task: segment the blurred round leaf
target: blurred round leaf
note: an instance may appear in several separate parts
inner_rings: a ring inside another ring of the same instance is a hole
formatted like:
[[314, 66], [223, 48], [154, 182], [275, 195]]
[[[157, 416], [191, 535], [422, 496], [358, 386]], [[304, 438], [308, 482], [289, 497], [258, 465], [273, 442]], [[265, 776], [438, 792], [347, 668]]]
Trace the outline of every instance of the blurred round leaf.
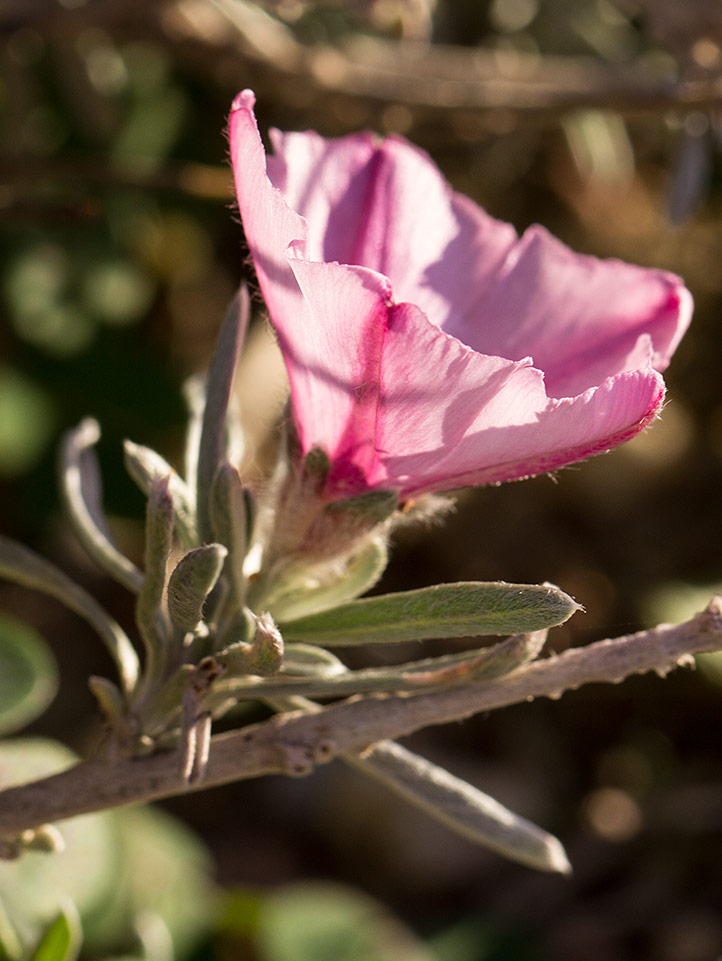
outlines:
[[[28, 850], [16, 861], [0, 861], [0, 912], [4, 912], [20, 942], [28, 948], [35, 946], [69, 900], [75, 904], [82, 918], [109, 900], [115, 888], [119, 864], [119, 840], [112, 816], [99, 814], [79, 817], [62, 822], [61, 830], [65, 843], [65, 851], [51, 854]], [[67, 748], [54, 741], [35, 738], [20, 738], [0, 742], [0, 787], [21, 783], [62, 771], [76, 761], [76, 756]]]
[[381, 904], [360, 892], [331, 883], [310, 883], [286, 887], [266, 900], [261, 914], [258, 943], [263, 961], [438, 961], [419, 939]]
[[[208, 926], [212, 888], [209, 855], [195, 835], [169, 815], [148, 806], [83, 816], [62, 822], [60, 829], [66, 845], [64, 852], [53, 854], [28, 851], [16, 861], [0, 861], [0, 958], [4, 958], [3, 919], [26, 951], [38, 944], [70, 900], [78, 907], [86, 946], [92, 953], [105, 957], [110, 950], [128, 952], [127, 957], [184, 959]], [[0, 742], [0, 787], [31, 780], [63, 770], [77, 759], [69, 749], [49, 740], [25, 738]]]
[[208, 927], [212, 891], [210, 858], [201, 841], [178, 821], [161, 810], [146, 806], [117, 811], [113, 814], [119, 833], [122, 858], [115, 876], [113, 895], [85, 919], [86, 942], [96, 945], [109, 945], [127, 941], [129, 934], [149, 947], [165, 934], [172, 943], [171, 955], [178, 959], [185, 957]]
[[153, 286], [147, 278], [129, 262], [117, 260], [105, 262], [97, 265], [89, 270], [84, 285], [84, 295], [87, 305], [107, 323], [114, 326], [121, 326], [132, 324], [147, 310], [154, 292]]
[[58, 683], [57, 667], [49, 649], [39, 634], [23, 622], [4, 614], [0, 614], [0, 734], [4, 735], [18, 730], [43, 713], [56, 694]]
[[11, 368], [0, 368], [0, 476], [13, 476], [28, 471], [41, 456], [52, 434], [55, 419], [52, 405], [46, 394], [31, 381]]

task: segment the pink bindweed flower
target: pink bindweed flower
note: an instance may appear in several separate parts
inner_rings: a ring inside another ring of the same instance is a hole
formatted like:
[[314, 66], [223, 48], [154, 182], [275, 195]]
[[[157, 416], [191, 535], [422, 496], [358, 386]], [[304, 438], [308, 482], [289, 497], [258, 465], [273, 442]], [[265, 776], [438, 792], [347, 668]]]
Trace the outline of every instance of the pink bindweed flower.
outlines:
[[378, 489], [398, 489], [403, 498], [430, 491], [501, 482], [547, 472], [617, 446], [640, 432], [660, 412], [665, 390], [662, 374], [691, 319], [692, 300], [680, 279], [669, 273], [576, 254], [538, 225], [518, 237], [511, 225], [495, 220], [469, 199], [452, 191], [428, 156], [399, 137], [380, 139], [366, 132], [328, 141], [315, 133], [271, 133], [275, 154], [266, 157], [253, 112], [255, 97], [248, 89], [236, 97], [230, 119], [230, 144], [240, 213], [262, 291], [289, 373], [293, 418], [304, 455], [319, 447], [331, 461], [323, 497], [330, 501]]

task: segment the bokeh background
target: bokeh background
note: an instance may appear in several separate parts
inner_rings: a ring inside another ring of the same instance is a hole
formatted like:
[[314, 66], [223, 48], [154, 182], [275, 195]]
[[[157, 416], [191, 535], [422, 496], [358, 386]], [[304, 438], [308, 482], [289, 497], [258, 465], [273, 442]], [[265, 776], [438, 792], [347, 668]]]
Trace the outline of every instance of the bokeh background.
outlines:
[[[99, 575], [74, 541], [60, 511], [55, 481], [56, 448], [61, 432], [91, 413], [101, 422], [105, 499], [116, 539], [132, 557], [140, 557], [143, 501], [122, 469], [120, 446], [126, 436], [180, 462], [185, 418], [182, 383], [206, 367], [225, 308], [245, 269], [241, 233], [233, 207], [224, 128], [232, 97], [244, 86], [256, 89], [259, 124], [338, 135], [361, 128], [401, 133], [431, 153], [453, 185], [520, 230], [539, 221], [577, 250], [667, 268], [683, 275], [696, 300], [695, 320], [668, 373], [669, 402], [657, 425], [624, 448], [557, 475], [458, 495], [457, 510], [443, 527], [399, 533], [381, 591], [462, 579], [556, 582], [587, 608], [549, 638], [555, 650], [689, 616], [720, 586], [722, 514], [722, 193], [720, 189], [722, 9], [715, 0], [342, 0], [336, 2], [203, 0], [3, 0], [0, 20], [0, 530], [36, 548], [96, 593], [122, 624], [133, 624], [129, 598]], [[214, 790], [164, 805], [194, 830], [212, 855], [212, 898], [185, 957], [274, 961], [411, 958], [441, 961], [712, 961], [722, 955], [722, 666], [707, 657], [696, 672], [637, 678], [617, 687], [598, 686], [419, 734], [408, 743], [561, 837], [575, 868], [572, 879], [541, 876], [475, 848], [337, 764], [301, 782], [276, 778]], [[0, 583], [0, 607], [33, 625], [55, 649], [61, 672], [60, 695], [31, 732], [55, 736], [82, 753], [97, 737], [97, 715], [85, 678], [112, 670], [91, 633], [60, 606]], [[262, 475], [274, 445], [285, 387], [271, 338], [260, 315], [254, 323], [239, 384], [249, 435], [248, 474]], [[329, 941], [308, 955], [300, 931], [327, 912]], [[143, 856], [153, 861], [152, 830]]]

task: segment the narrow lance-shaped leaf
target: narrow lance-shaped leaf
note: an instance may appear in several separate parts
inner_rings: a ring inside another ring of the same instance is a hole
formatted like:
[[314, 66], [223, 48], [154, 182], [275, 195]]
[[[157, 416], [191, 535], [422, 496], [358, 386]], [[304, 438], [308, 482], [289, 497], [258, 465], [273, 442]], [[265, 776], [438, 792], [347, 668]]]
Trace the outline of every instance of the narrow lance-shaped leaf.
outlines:
[[82, 931], [80, 918], [74, 904], [66, 898], [61, 912], [45, 932], [41, 940], [32, 955], [30, 961], [76, 961], [79, 954], [82, 941]]
[[281, 627], [284, 638], [331, 646], [400, 642], [446, 637], [525, 633], [557, 625], [568, 619], [581, 606], [554, 585], [523, 585], [500, 582], [462, 582], [356, 600], [327, 611], [284, 623]]
[[56, 694], [58, 685], [58, 671], [52, 653], [40, 635], [28, 625], [8, 615], [0, 614], [0, 735], [5, 736], [9, 733], [20, 729], [43, 713]]
[[344, 756], [346, 762], [381, 781], [406, 800], [470, 839], [485, 846], [506, 857], [540, 870], [570, 874], [571, 868], [563, 847], [557, 839], [532, 823], [518, 816], [489, 796], [438, 766], [391, 741], [382, 741], [364, 758]]
[[116, 664], [125, 693], [129, 692], [136, 686], [139, 670], [138, 657], [130, 641], [120, 626], [98, 604], [93, 597], [52, 564], [22, 545], [0, 536], [0, 575], [23, 586], [38, 590], [58, 600], [89, 623], [93, 627], [104, 642]]
[[184, 479], [190, 493], [195, 513], [199, 452], [205, 404], [205, 389], [204, 378], [198, 374], [190, 377], [184, 382], [183, 389], [184, 397], [188, 411], [188, 421], [186, 433], [184, 452]]
[[[324, 650], [312, 645], [289, 644], [290, 657], [285, 658], [282, 672], [276, 676], [262, 679], [237, 676], [224, 676], [215, 687], [213, 697], [221, 698], [231, 694], [238, 699], [271, 698], [294, 696], [317, 697], [342, 697], [360, 694], [387, 692], [423, 693], [435, 688], [467, 683], [490, 682], [504, 676], [530, 660], [542, 649], [546, 631], [512, 636], [496, 645], [478, 650], [456, 653], [389, 666], [368, 668], [353, 671], [346, 669], [338, 659], [333, 659], [342, 669], [329, 670], [323, 661], [317, 660], [317, 670], [313, 670], [313, 662], [308, 654], [299, 663], [292, 652], [300, 648], [305, 652]], [[261, 671], [246, 671], [257, 675]]]
[[200, 541], [205, 542], [211, 539], [210, 505], [211, 489], [218, 468], [225, 459], [227, 419], [233, 379], [250, 312], [249, 297], [246, 287], [242, 287], [234, 299], [223, 323], [211, 362], [206, 384], [206, 399], [199, 447], [197, 471], [197, 516]]
[[146, 649], [145, 684], [152, 687], [160, 678], [167, 665], [169, 640], [162, 612], [162, 605], [166, 581], [166, 566], [172, 543], [173, 523], [173, 506], [166, 479], [154, 483], [148, 502], [146, 516], [145, 553], [145, 578], [136, 603], [136, 621]]
[[235, 610], [242, 608], [245, 599], [246, 583], [243, 573], [243, 563], [249, 545], [248, 514], [247, 498], [238, 471], [227, 461], [220, 465], [213, 482], [210, 505], [211, 528], [213, 537], [227, 549], [226, 569], [231, 587], [233, 602]]
[[92, 675], [88, 680], [88, 686], [95, 697], [107, 723], [119, 740], [128, 738], [130, 733], [128, 727], [126, 705], [119, 689], [113, 682], [106, 678]]
[[78, 427], [66, 433], [61, 446], [60, 469], [60, 485], [65, 505], [77, 534], [89, 555], [108, 573], [129, 590], [137, 594], [144, 580], [141, 571], [113, 545], [101, 524], [102, 513], [99, 502], [99, 473], [92, 448], [98, 441], [100, 434], [97, 422], [86, 418]]
[[194, 549], [183, 556], [173, 571], [168, 582], [168, 611], [175, 625], [186, 632], [194, 629], [203, 616], [203, 605], [215, 585], [222, 570], [227, 554], [226, 548], [219, 544], [209, 544]]
[[130, 475], [144, 494], [149, 496], [154, 483], [164, 478], [168, 478], [168, 488], [173, 503], [175, 523], [175, 530], [181, 543], [187, 548], [196, 547], [198, 542], [195, 519], [195, 511], [192, 491], [184, 481], [158, 453], [149, 448], [126, 440], [124, 444], [124, 457], [126, 467]]

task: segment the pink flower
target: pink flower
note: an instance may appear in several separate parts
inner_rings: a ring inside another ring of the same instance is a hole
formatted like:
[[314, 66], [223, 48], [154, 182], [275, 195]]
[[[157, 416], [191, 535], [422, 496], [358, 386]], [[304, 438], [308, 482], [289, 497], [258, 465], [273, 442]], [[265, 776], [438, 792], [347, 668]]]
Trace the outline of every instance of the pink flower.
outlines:
[[318, 447], [331, 459], [325, 497], [332, 500], [382, 488], [399, 489], [403, 498], [429, 491], [500, 482], [546, 472], [609, 449], [637, 435], [660, 412], [665, 390], [661, 375], [689, 323], [693, 302], [678, 276], [664, 272], [576, 254], [537, 225], [518, 237], [511, 225], [494, 220], [469, 199], [452, 191], [428, 156], [397, 136], [381, 140], [368, 132], [327, 141], [315, 133], [271, 133], [275, 154], [266, 157], [253, 112], [254, 95], [246, 90], [236, 98], [230, 120], [230, 143], [240, 212], [261, 287], [288, 369], [294, 420], [304, 455]]

